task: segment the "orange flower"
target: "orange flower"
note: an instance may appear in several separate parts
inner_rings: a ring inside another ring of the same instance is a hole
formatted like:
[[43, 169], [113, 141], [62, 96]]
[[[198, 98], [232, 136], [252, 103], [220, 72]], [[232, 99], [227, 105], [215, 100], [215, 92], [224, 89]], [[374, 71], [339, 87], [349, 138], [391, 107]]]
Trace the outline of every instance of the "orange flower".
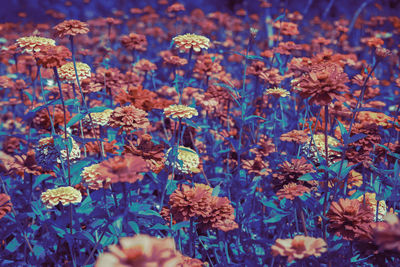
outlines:
[[274, 27], [280, 30], [280, 34], [283, 35], [291, 36], [298, 35], [299, 33], [298, 29], [298, 25], [294, 23], [290, 22], [286, 22], [279, 20], [274, 23], [273, 26]]
[[121, 182], [125, 182], [134, 183], [138, 180], [142, 180], [143, 176], [140, 172], [147, 172], [148, 168], [146, 162], [143, 158], [135, 156], [129, 155], [123, 156], [117, 156], [109, 159], [100, 163], [96, 170], [101, 176], [103, 181], [105, 181], [109, 178], [111, 183]]
[[108, 188], [110, 183], [111, 179], [107, 177], [102, 177], [101, 173], [97, 170], [100, 166], [100, 164], [94, 164], [87, 167], [84, 167], [80, 176], [81, 176], [83, 181], [87, 184], [88, 184], [88, 188], [96, 190], [100, 188]]
[[181, 52], [187, 52], [191, 49], [196, 52], [200, 52], [203, 49], [207, 50], [210, 46], [210, 40], [206, 37], [199, 35], [187, 33], [183, 35], [179, 35], [173, 38], [173, 41], [175, 45]]
[[12, 203], [10, 201], [10, 197], [7, 195], [3, 193], [1, 194], [0, 195], [0, 219], [4, 217], [7, 213], [11, 211], [12, 207]]
[[280, 136], [280, 140], [282, 141], [291, 142], [295, 142], [299, 144], [304, 143], [306, 143], [309, 137], [308, 136], [308, 132], [305, 130], [292, 130], [292, 131], [285, 133]]
[[71, 53], [67, 47], [63, 46], [57, 46], [47, 45], [41, 47], [40, 51], [35, 54], [35, 58], [36, 58], [38, 64], [45, 68], [51, 68], [56, 67], [58, 68], [67, 63], [66, 60], [71, 58]]
[[133, 68], [136, 71], [145, 73], [153, 71], [157, 69], [157, 66], [153, 63], [146, 59], [142, 59], [135, 63], [135, 64]]
[[173, 238], [162, 238], [162, 239], [142, 234], [131, 237], [122, 237], [119, 241], [119, 245], [110, 245], [108, 248], [109, 252], [104, 253], [99, 256], [95, 264], [96, 267], [117, 267], [140, 266], [155, 266], [164, 267], [177, 266], [183, 260], [181, 255], [175, 248], [175, 243]]
[[290, 183], [288, 184], [283, 186], [283, 188], [278, 191], [277, 194], [279, 200], [281, 200], [284, 198], [291, 200], [293, 200], [297, 197], [301, 196], [305, 193], [309, 193], [310, 191], [310, 189], [309, 188], [302, 185], [299, 185], [295, 183]]
[[130, 33], [129, 35], [125, 35], [121, 37], [121, 42], [124, 47], [129, 50], [135, 50], [143, 52], [147, 50], [147, 44], [148, 46], [147, 40], [145, 35], [134, 33]]
[[363, 204], [356, 199], [339, 199], [338, 202], [333, 201], [329, 210], [327, 214], [330, 223], [329, 228], [344, 239], [349, 240], [353, 240], [358, 238], [364, 235], [368, 230], [368, 225], [373, 221], [374, 215], [372, 209], [368, 206]]
[[147, 118], [147, 112], [146, 112], [131, 105], [130, 106], [118, 107], [114, 110], [110, 117], [108, 125], [116, 129], [120, 127], [120, 131], [124, 131], [128, 133], [134, 130], [147, 128], [150, 124]]
[[72, 36], [74, 36], [78, 34], [85, 34], [89, 32], [88, 24], [84, 22], [82, 22], [78, 20], [66, 20], [62, 22], [53, 27], [55, 31], [55, 33], [58, 37], [62, 38], [67, 35]]
[[400, 220], [396, 215], [392, 213], [388, 213], [385, 217], [385, 223], [380, 225], [382, 227], [377, 227], [373, 229], [373, 235], [375, 242], [380, 248], [380, 250], [392, 250], [400, 252]]
[[183, 4], [179, 3], [175, 3], [171, 5], [167, 8], [167, 12], [170, 13], [182, 11], [185, 11], [185, 8]]
[[293, 239], [277, 239], [271, 249], [272, 254], [275, 256], [279, 255], [288, 257], [287, 261], [290, 262], [297, 259], [303, 259], [312, 256], [319, 257], [323, 253], [327, 251], [327, 245], [325, 241], [321, 238], [317, 238], [300, 235], [296, 235]]

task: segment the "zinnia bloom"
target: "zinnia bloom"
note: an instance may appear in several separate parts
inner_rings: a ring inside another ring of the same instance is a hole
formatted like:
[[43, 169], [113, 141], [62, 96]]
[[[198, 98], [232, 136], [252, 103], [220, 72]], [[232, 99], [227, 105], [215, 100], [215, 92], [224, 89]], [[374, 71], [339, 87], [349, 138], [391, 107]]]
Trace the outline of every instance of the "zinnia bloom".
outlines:
[[100, 163], [96, 170], [98, 172], [101, 174], [101, 179], [106, 182], [108, 178], [112, 183], [121, 182], [125, 182], [134, 183], [138, 180], [141, 180], [143, 177], [142, 172], [147, 172], [148, 168], [146, 162], [143, 158], [135, 156], [129, 155], [123, 156], [117, 156], [109, 159]]
[[31, 54], [35, 52], [39, 52], [40, 51], [42, 46], [48, 46], [46, 45], [55, 46], [55, 40], [47, 38], [35, 36], [30, 36], [28, 37], [23, 37], [16, 40], [18, 47], [22, 49], [22, 52], [26, 52]]
[[147, 128], [150, 124], [147, 118], [147, 112], [146, 112], [131, 105], [130, 106], [118, 107], [114, 110], [110, 117], [109, 122], [109, 126], [116, 128], [120, 127], [120, 131], [124, 131], [128, 133], [134, 130]]
[[327, 245], [325, 241], [321, 238], [317, 238], [300, 235], [296, 235], [293, 239], [277, 239], [275, 243], [271, 248], [271, 253], [275, 256], [279, 255], [288, 257], [287, 261], [290, 262], [297, 259], [302, 259], [311, 256], [319, 257], [323, 253], [327, 251]]
[[124, 47], [129, 50], [135, 50], [143, 52], [147, 50], [147, 44], [148, 46], [147, 40], [145, 35], [134, 33], [130, 33], [129, 35], [125, 35], [121, 37], [121, 42]]
[[35, 58], [36, 58], [38, 64], [45, 68], [51, 68], [56, 67], [58, 68], [67, 63], [66, 60], [71, 58], [72, 55], [68, 48], [64, 46], [59, 46], [47, 45], [41, 47], [40, 51], [35, 54]]
[[170, 105], [170, 106], [164, 109], [164, 112], [165, 116], [174, 119], [178, 118], [180, 119], [184, 118], [189, 119], [193, 117], [191, 116], [197, 116], [198, 114], [197, 110], [194, 108], [184, 105]]
[[81, 174], [82, 180], [84, 183], [88, 184], [88, 188], [96, 190], [100, 188], [108, 188], [110, 183], [111, 179], [107, 177], [103, 177], [99, 171], [98, 170], [100, 166], [100, 164], [93, 164], [89, 166], [84, 168]]
[[11, 211], [12, 207], [12, 203], [10, 201], [10, 197], [7, 195], [3, 193], [1, 194], [0, 195], [0, 219], [4, 217], [7, 213]]
[[347, 75], [339, 64], [331, 62], [322, 62], [313, 64], [309, 67], [309, 71], [305, 74], [297, 79], [292, 81], [295, 90], [299, 92], [300, 96], [305, 99], [310, 97], [310, 104], [317, 104], [323, 106], [329, 104], [342, 93], [346, 92], [347, 94], [349, 88], [344, 84], [350, 81]]
[[[58, 70], [58, 73], [61, 80], [66, 82], [69, 83], [77, 83], [74, 66], [73, 62], [68, 62], [60, 67]], [[76, 64], [77, 72], [79, 77], [79, 81], [81, 82], [85, 79], [91, 77], [91, 70], [90, 66], [84, 63], [80, 62], [76, 62]]]
[[119, 245], [110, 245], [108, 248], [109, 252], [104, 253], [99, 256], [95, 264], [96, 267], [119, 267], [140, 266], [147, 267], [154, 266], [161, 267], [184, 266], [189, 266], [183, 264], [189, 260], [175, 249], [175, 244], [174, 239], [169, 237], [165, 238], [157, 238], [142, 234], [131, 237], [122, 237], [119, 241]]
[[310, 188], [294, 183], [290, 183], [288, 184], [283, 186], [283, 188], [278, 191], [277, 194], [279, 200], [281, 200], [284, 198], [291, 200], [293, 200], [297, 197], [301, 196], [305, 193], [309, 193], [310, 192]]
[[373, 222], [374, 216], [372, 209], [368, 206], [363, 204], [356, 199], [339, 199], [339, 202], [332, 202], [331, 206], [327, 214], [330, 223], [328, 227], [338, 235], [342, 237], [347, 240], [353, 240], [359, 237], [364, 235], [364, 233], [368, 231], [368, 225]]
[[82, 200], [82, 196], [79, 190], [76, 189], [70, 186], [65, 186], [67, 187], [59, 187], [55, 189], [50, 189], [45, 192], [41, 193], [41, 198], [42, 202], [46, 205], [47, 208], [51, 208], [61, 202], [62, 205], [76, 204], [81, 202]]
[[[374, 215], [374, 220], [376, 220], [376, 210], [377, 206], [376, 193], [374, 193], [366, 192], [365, 194], [357, 198], [361, 203], [363, 203], [365, 197], [365, 204], [369, 206], [372, 210]], [[380, 200], [379, 202], [378, 213], [378, 221], [382, 221], [387, 212], [387, 208], [386, 204], [384, 200]]]
[[382, 250], [394, 250], [400, 253], [400, 221], [398, 217], [392, 213], [388, 213], [385, 217], [385, 222], [383, 227], [376, 227], [373, 231], [373, 235], [375, 242], [380, 248]]
[[177, 149], [177, 154], [175, 159], [174, 155], [170, 152], [175, 150], [176, 149], [169, 148], [166, 153], [166, 159], [167, 159], [165, 163], [167, 166], [171, 166], [175, 168], [179, 171], [183, 173], [188, 174], [193, 172], [197, 172], [198, 167], [200, 163], [199, 155], [195, 151], [190, 148], [183, 146], [179, 146]]
[[[93, 124], [100, 126], [105, 126], [108, 122], [113, 111], [112, 109], [107, 109], [103, 111], [95, 113], [91, 113], [90, 116], [92, 118]], [[84, 119], [82, 120], [85, 124], [90, 125], [90, 120], [89, 115], [86, 115]]]
[[183, 35], [179, 35], [173, 38], [173, 42], [174, 42], [176, 48], [177, 48], [182, 52], [188, 52], [192, 48], [195, 52], [199, 52], [203, 49], [207, 50], [210, 46], [210, 40], [206, 37], [199, 35], [187, 33]]
[[265, 92], [266, 95], [271, 95], [278, 98], [281, 97], [286, 97], [290, 95], [290, 93], [286, 90], [281, 88], [273, 87], [275, 88], [267, 89]]
[[58, 37], [62, 38], [67, 35], [70, 36], [74, 36], [78, 34], [85, 34], [89, 32], [88, 24], [84, 22], [82, 22], [78, 20], [66, 20], [62, 22], [53, 27], [55, 31], [55, 33]]

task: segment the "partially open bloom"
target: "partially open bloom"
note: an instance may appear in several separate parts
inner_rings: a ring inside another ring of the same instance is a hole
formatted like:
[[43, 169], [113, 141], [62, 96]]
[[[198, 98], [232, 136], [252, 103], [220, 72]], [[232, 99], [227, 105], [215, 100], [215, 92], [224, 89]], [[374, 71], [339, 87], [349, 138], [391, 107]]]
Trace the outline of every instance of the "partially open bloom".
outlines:
[[107, 177], [103, 177], [99, 171], [98, 170], [100, 164], [93, 164], [89, 166], [84, 168], [81, 173], [82, 181], [88, 184], [88, 188], [96, 190], [100, 188], [108, 188], [108, 187], [110, 183], [111, 179]]
[[184, 52], [188, 52], [191, 49], [196, 52], [200, 52], [203, 49], [207, 50], [210, 46], [210, 40], [206, 37], [200, 35], [187, 33], [183, 35], [179, 35], [173, 38], [174, 43], [176, 47], [180, 50]]
[[122, 237], [119, 241], [119, 245], [110, 245], [108, 248], [109, 251], [104, 253], [99, 256], [95, 264], [96, 267], [118, 267], [141, 266], [145, 267], [156, 266], [161, 267], [184, 266], [190, 266], [183, 264], [189, 260], [175, 249], [175, 244], [174, 239], [169, 237], [165, 238], [157, 238], [142, 234], [131, 237]]
[[198, 167], [200, 163], [199, 155], [195, 151], [190, 148], [182, 146], [179, 146], [176, 152], [177, 156], [172, 153], [175, 149], [169, 148], [166, 153], [166, 157], [167, 159], [165, 163], [167, 166], [171, 166], [183, 173], [188, 174], [194, 172], [198, 172]]
[[189, 119], [193, 117], [191, 116], [197, 116], [198, 114], [197, 110], [194, 108], [184, 105], [170, 105], [170, 106], [164, 109], [164, 112], [165, 116], [174, 119], [178, 118], [180, 119], [184, 118]]
[[130, 106], [118, 107], [114, 110], [110, 117], [109, 122], [109, 126], [116, 128], [120, 127], [120, 131], [125, 131], [128, 133], [134, 130], [147, 128], [150, 124], [147, 118], [147, 112], [146, 112], [131, 105]]
[[[62, 81], [64, 81], [68, 83], [77, 83], [74, 66], [73, 62], [68, 62], [60, 67], [58, 70], [59, 76]], [[91, 77], [91, 70], [90, 66], [84, 63], [80, 62], [76, 62], [76, 66], [79, 79], [80, 82], [85, 79]]]
[[303, 259], [312, 256], [319, 257], [323, 253], [327, 251], [327, 245], [325, 241], [321, 238], [317, 238], [300, 235], [296, 235], [293, 239], [280, 239], [278, 238], [273, 246], [271, 246], [271, 251], [274, 256], [280, 255], [283, 256], [288, 256], [287, 261], [290, 262], [297, 259]]
[[78, 34], [85, 34], [89, 32], [88, 24], [84, 22], [82, 22], [78, 20], [66, 20], [62, 22], [53, 27], [55, 31], [55, 33], [58, 37], [62, 38], [65, 36], [74, 36]]
[[12, 203], [8, 201], [10, 201], [10, 197], [7, 195], [3, 193], [1, 194], [0, 195], [0, 219], [4, 217], [7, 213], [11, 211], [12, 207]]
[[41, 46], [47, 45], [54, 46], [55, 46], [55, 40], [47, 38], [36, 36], [30, 36], [28, 37], [22, 37], [16, 40], [16, 42], [19, 48], [21, 48], [23, 52], [26, 52], [31, 54], [35, 52], [39, 52], [41, 50]]
[[372, 210], [369, 206], [365, 205], [356, 199], [339, 199], [338, 202], [333, 201], [329, 210], [326, 216], [328, 217], [330, 223], [328, 227], [338, 235], [343, 237], [343, 239], [349, 240], [353, 240], [358, 238], [364, 235], [368, 230], [368, 225], [373, 221], [374, 215]]
[[82, 200], [82, 196], [79, 190], [76, 189], [70, 186], [65, 186], [67, 187], [59, 187], [55, 189], [50, 189], [45, 192], [41, 193], [41, 198], [42, 202], [46, 205], [47, 208], [51, 208], [61, 202], [62, 205], [76, 204], [81, 202]]

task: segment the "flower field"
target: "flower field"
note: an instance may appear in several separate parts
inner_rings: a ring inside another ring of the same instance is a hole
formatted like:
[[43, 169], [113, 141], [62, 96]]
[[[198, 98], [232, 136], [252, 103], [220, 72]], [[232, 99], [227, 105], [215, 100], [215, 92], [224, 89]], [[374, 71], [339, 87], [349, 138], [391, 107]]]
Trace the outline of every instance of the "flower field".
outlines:
[[395, 15], [400, 6], [395, 1], [352, 1], [347, 10], [342, 6], [344, 1], [32, 1], [38, 8], [49, 2], [45, 10], [20, 7], [8, 22], [9, 15], [0, 21], [0, 266], [400, 266], [400, 16]]

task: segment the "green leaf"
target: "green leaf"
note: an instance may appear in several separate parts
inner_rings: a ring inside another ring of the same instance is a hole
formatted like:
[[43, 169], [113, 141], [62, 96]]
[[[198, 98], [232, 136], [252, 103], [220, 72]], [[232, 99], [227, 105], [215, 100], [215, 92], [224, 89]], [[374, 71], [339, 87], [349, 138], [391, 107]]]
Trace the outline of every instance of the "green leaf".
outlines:
[[212, 194], [212, 196], [218, 196], [218, 195], [220, 191], [220, 185], [218, 185], [213, 189]]
[[129, 221], [128, 224], [136, 234], [140, 234], [140, 230], [138, 225], [137, 223], [133, 221]]
[[20, 245], [19, 241], [14, 237], [7, 245], [5, 248], [7, 250], [11, 252], [15, 252]]
[[276, 214], [275, 216], [270, 218], [263, 221], [265, 223], [274, 223], [278, 222], [283, 218], [287, 216], [284, 214]]
[[139, 211], [138, 214], [148, 216], [155, 216], [161, 218], [163, 217], [157, 212], [153, 210], [146, 210], [144, 211]]
[[182, 221], [184, 222], [180, 222], [174, 225], [172, 225], [172, 230], [175, 231], [176, 231], [184, 227], [186, 228], [190, 227], [190, 222], [188, 221]]
[[97, 113], [102, 112], [108, 109], [110, 109], [109, 107], [99, 106], [98, 107], [94, 107], [89, 109], [89, 113]]
[[73, 125], [77, 122], [84, 118], [86, 115], [87, 114], [80, 113], [71, 118], [69, 122], [67, 123], [67, 127], [71, 127]]
[[34, 182], [32, 186], [34, 188], [35, 188], [42, 182], [51, 177], [53, 177], [49, 174], [43, 174], [41, 175], [40, 175], [36, 177]]

